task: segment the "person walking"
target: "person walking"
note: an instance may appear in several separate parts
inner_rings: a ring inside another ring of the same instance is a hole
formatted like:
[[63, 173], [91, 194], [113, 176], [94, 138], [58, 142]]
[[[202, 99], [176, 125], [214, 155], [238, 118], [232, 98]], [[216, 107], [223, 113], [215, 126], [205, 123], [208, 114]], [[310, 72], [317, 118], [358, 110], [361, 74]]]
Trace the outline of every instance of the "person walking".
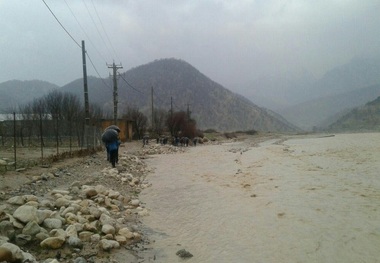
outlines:
[[118, 151], [120, 144], [120, 140], [117, 139], [107, 144], [107, 150], [109, 151], [110, 161], [112, 165], [113, 168], [115, 168], [116, 164], [118, 161]]

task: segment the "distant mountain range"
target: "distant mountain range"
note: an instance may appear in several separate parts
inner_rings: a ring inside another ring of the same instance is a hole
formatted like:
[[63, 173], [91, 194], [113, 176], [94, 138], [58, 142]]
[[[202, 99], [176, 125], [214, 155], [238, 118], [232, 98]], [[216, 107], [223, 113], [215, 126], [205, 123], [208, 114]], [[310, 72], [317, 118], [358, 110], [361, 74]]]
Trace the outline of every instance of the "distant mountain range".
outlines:
[[22, 81], [16, 80], [7, 81], [0, 84], [0, 112], [11, 112], [17, 110], [18, 106], [26, 103], [34, 99], [42, 96], [55, 89], [59, 89], [59, 86], [45, 81], [38, 80]]
[[[305, 71], [294, 75], [274, 75], [256, 80], [249, 88], [241, 92], [245, 97], [232, 92], [219, 84], [213, 81], [186, 62], [178, 59], [163, 59], [133, 68], [121, 74], [118, 78], [119, 94], [119, 112], [130, 106], [137, 107], [149, 117], [151, 110], [151, 94], [153, 86], [154, 109], [160, 108], [168, 111], [173, 100], [173, 110], [191, 111], [191, 115], [197, 122], [201, 129], [211, 128], [221, 131], [246, 130], [253, 129], [261, 131], [287, 131], [325, 129], [356, 107], [362, 106], [380, 96], [380, 59], [376, 58], [369, 59], [353, 59], [349, 63], [333, 69], [319, 79], [315, 79], [312, 75]], [[54, 89], [58, 89], [76, 94], [79, 98], [83, 98], [83, 79], [78, 79], [62, 87], [43, 81], [8, 81], [0, 84], [0, 111], [9, 110], [34, 98], [42, 96]], [[105, 110], [112, 112], [113, 104], [113, 85], [110, 78], [104, 79], [88, 76], [89, 98], [91, 103], [99, 104]]]
[[314, 127], [324, 127], [330, 124], [346, 111], [372, 100], [380, 96], [380, 58], [355, 58], [346, 64], [335, 68], [329, 71], [319, 79], [315, 79], [312, 75], [305, 71], [298, 74], [280, 75], [262, 78], [253, 82], [246, 92], [241, 91], [241, 93], [258, 105], [270, 108], [282, 114], [288, 121], [305, 130], [310, 130]]
[[[160, 108], [169, 111], [172, 101], [174, 111], [185, 111], [190, 110], [192, 118], [196, 120], [199, 128], [204, 129], [215, 129], [219, 131], [254, 130], [262, 131], [285, 132], [297, 131], [297, 127], [289, 123], [283, 118], [273, 112], [261, 108], [242, 96], [234, 93], [208, 78], [188, 63], [177, 59], [162, 59], [134, 68], [123, 73], [118, 78], [118, 90], [119, 112], [122, 113], [127, 106], [137, 107], [148, 116], [150, 116], [151, 106], [151, 92], [153, 87], [154, 108]], [[113, 86], [110, 79], [102, 79], [94, 77], [88, 77], [89, 101], [95, 103], [112, 112], [113, 104]], [[83, 97], [83, 79], [78, 79], [58, 89], [64, 92], [71, 92], [81, 98]], [[14, 98], [23, 103], [28, 101], [31, 97], [27, 87], [23, 92]], [[35, 93], [42, 96], [49, 90], [44, 89]], [[4, 91], [2, 82], [0, 86], [0, 92]], [[53, 84], [50, 89], [58, 88]], [[13, 89], [11, 84], [9, 88]], [[22, 95], [26, 96], [21, 99]]]

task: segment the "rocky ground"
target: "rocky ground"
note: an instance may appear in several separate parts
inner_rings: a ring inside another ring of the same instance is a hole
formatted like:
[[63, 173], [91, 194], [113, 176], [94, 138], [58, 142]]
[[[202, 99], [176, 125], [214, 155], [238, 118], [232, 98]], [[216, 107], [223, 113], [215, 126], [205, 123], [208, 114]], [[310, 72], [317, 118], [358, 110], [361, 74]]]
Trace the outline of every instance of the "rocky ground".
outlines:
[[10, 171], [0, 174], [0, 262], [74, 262], [78, 263], [93, 262], [120, 262], [117, 258], [122, 258], [124, 262], [139, 262], [138, 254], [149, 241], [143, 232], [139, 219], [148, 213], [147, 209], [139, 202], [138, 195], [143, 188], [149, 187], [149, 183], [144, 179], [149, 171], [144, 162], [151, 154], [165, 154], [174, 153], [185, 150], [179, 147], [152, 145], [142, 148], [141, 143], [124, 143], [119, 150], [119, 162], [116, 168], [112, 168], [105, 158], [105, 152], [99, 152], [86, 157], [67, 159], [59, 161], [48, 167], [35, 167], [17, 172]]

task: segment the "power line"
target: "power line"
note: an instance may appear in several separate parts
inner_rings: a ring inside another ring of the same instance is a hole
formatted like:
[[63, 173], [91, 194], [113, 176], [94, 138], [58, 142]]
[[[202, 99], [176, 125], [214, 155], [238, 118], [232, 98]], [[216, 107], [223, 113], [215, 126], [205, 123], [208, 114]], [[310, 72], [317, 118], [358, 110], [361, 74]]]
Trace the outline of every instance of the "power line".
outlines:
[[83, 1], [83, 2], [88, 13], [98, 33], [102, 41], [109, 53], [109, 54], [112, 52], [110, 52], [108, 47], [101, 34], [100, 31], [95, 22], [92, 15], [91, 14], [91, 13], [88, 8], [87, 5], [84, 0]]
[[64, 0], [69, 10], [73, 16], [76, 21], [78, 25], [81, 29], [83, 33], [84, 33], [91, 44], [97, 52], [100, 57], [104, 60], [105, 63], [106, 61], [106, 60], [101, 52], [99, 51], [91, 40], [86, 32], [82, 26], [74, 13], [68, 4], [66, 0]]
[[95, 11], [96, 15], [97, 15], [98, 19], [99, 20], [103, 30], [108, 41], [114, 53], [115, 57], [118, 57], [114, 48], [112, 44], [112, 42], [111, 42], [106, 30], [105, 29], [101, 19], [94, 4], [93, 0], [91, 0], [91, 2]]
[[111, 89], [111, 88], [104, 80], [100, 75], [94, 64], [91, 59], [90, 56], [89, 56], [87, 51], [86, 50], [86, 54], [92, 65], [97, 74], [102, 81], [104, 85]]
[[128, 82], [122, 75], [122, 74], [119, 73], [119, 75], [124, 81], [128, 86], [137, 92], [139, 92], [140, 94], [147, 95], [141, 91], [137, 89]]
[[64, 30], [76, 44], [80, 49], [81, 47], [81, 46], [73, 37], [66, 29], [58, 19], [56, 16], [45, 1], [46, 0], [42, 0], [45, 5], [54, 17], [56, 20]]

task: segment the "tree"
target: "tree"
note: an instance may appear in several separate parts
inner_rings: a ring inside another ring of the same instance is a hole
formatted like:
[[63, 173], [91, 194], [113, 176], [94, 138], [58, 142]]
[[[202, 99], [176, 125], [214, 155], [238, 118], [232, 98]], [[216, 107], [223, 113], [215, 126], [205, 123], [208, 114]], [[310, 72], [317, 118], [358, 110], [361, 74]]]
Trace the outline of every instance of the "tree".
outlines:
[[128, 107], [122, 117], [133, 121], [134, 125], [133, 124], [134, 135], [137, 139], [141, 139], [146, 131], [147, 130], [148, 118], [141, 112], [136, 108], [132, 107]]
[[165, 122], [166, 122], [168, 114], [166, 110], [162, 109], [156, 109], [154, 115], [154, 131], [157, 135], [161, 135], [164, 132], [166, 124]]
[[167, 126], [170, 131], [172, 136], [183, 136], [191, 138], [195, 137], [196, 133], [196, 124], [195, 120], [189, 118], [188, 114], [183, 111], [179, 111], [181, 112], [175, 112], [170, 116], [167, 119]]

